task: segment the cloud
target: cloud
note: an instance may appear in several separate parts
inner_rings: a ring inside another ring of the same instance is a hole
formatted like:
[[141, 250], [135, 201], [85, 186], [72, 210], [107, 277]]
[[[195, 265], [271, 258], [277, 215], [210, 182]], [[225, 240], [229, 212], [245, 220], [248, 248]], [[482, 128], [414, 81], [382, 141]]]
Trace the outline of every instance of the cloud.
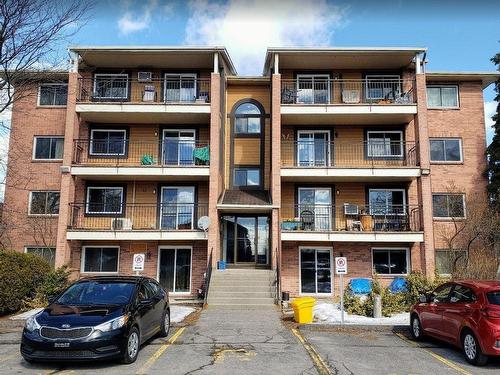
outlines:
[[149, 0], [142, 8], [138, 9], [132, 9], [132, 4], [130, 0], [123, 3], [125, 11], [118, 21], [118, 27], [121, 34], [125, 35], [146, 29], [150, 26], [152, 14], [158, 6], [158, 0]]
[[484, 103], [484, 105], [485, 125], [486, 129], [486, 141], [488, 145], [490, 144], [493, 138], [494, 132], [494, 128], [492, 127], [494, 124], [492, 117], [495, 113], [497, 108], [497, 102], [495, 101], [488, 101]]
[[331, 4], [324, 0], [311, 0], [306, 2], [302, 0], [289, 0], [285, 1], [267, 0], [229, 0], [225, 3], [215, 3], [208, 0], [190, 0], [188, 4], [189, 16], [186, 27], [185, 42], [192, 45], [221, 45], [226, 46], [234, 61], [239, 73], [243, 75], [254, 74], [261, 74], [266, 48], [272, 46], [326, 46], [332, 44], [333, 32], [345, 23], [346, 8]]

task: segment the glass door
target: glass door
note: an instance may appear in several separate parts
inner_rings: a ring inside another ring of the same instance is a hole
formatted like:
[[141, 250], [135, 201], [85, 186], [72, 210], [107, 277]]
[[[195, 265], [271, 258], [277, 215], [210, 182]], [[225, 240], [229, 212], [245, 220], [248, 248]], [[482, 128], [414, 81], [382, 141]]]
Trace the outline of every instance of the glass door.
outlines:
[[255, 262], [256, 248], [255, 238], [256, 236], [256, 217], [238, 217], [236, 220], [236, 263], [242, 263]]
[[329, 75], [322, 74], [297, 74], [297, 102], [307, 104], [328, 104], [330, 101], [330, 92]]
[[297, 135], [298, 138], [297, 143], [297, 156], [298, 166], [329, 166], [329, 161], [330, 150], [329, 143], [329, 131], [299, 131]]
[[332, 294], [332, 249], [310, 248], [300, 248], [300, 280], [301, 288], [300, 292], [303, 294]]
[[305, 222], [309, 223], [311, 228], [303, 228], [301, 229], [320, 230], [331, 230], [332, 206], [331, 188], [299, 188], [298, 193], [299, 207], [298, 205], [299, 216], [304, 227]]
[[172, 230], [186, 229], [191, 230], [193, 229], [194, 215], [194, 187], [188, 187], [161, 187], [161, 200], [160, 215], [161, 229]]
[[196, 82], [197, 74], [165, 74], [165, 102], [194, 102], [196, 99]]
[[159, 248], [159, 262], [158, 275], [159, 283], [168, 291], [174, 293], [190, 293], [191, 279], [191, 248]]
[[163, 130], [163, 149], [162, 154], [163, 164], [179, 166], [184, 165], [194, 165], [195, 134], [195, 130], [170, 130]]

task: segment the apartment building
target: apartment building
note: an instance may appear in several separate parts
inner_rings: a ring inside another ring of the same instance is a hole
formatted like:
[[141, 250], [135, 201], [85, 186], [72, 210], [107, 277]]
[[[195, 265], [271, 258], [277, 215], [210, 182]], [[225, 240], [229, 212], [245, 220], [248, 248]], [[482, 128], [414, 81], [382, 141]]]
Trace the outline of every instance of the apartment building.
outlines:
[[430, 275], [447, 272], [447, 248], [440, 234], [456, 220], [467, 217], [466, 196], [486, 197], [483, 89], [499, 77], [498, 73], [425, 72], [425, 48], [327, 48], [317, 49], [269, 48], [261, 77], [238, 76], [226, 49], [217, 47], [71, 47], [72, 69], [33, 88], [33, 94], [14, 104], [4, 211], [7, 235], [13, 249], [45, 255], [56, 266], [68, 264], [76, 277], [105, 274], [133, 274], [132, 261], [134, 253], [146, 254], [144, 274], [155, 278], [177, 298], [197, 298], [218, 261], [225, 261], [229, 268], [246, 268], [246, 275], [269, 270], [273, 288], [296, 295], [332, 296], [339, 293], [332, 258], [344, 255], [348, 260], [349, 278], [378, 276], [385, 282], [418, 269]]

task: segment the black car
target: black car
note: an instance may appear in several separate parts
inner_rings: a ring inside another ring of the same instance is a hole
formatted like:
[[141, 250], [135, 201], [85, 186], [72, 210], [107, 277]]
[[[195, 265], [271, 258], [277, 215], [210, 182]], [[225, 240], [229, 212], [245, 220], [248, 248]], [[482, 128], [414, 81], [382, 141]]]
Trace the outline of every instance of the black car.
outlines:
[[125, 363], [131, 363], [136, 360], [141, 344], [155, 335], [167, 336], [170, 328], [170, 312], [168, 294], [155, 280], [144, 277], [120, 277], [97, 277], [79, 280], [70, 286], [42, 311], [27, 320], [23, 333], [20, 350], [22, 355], [27, 361], [74, 360], [120, 359]]

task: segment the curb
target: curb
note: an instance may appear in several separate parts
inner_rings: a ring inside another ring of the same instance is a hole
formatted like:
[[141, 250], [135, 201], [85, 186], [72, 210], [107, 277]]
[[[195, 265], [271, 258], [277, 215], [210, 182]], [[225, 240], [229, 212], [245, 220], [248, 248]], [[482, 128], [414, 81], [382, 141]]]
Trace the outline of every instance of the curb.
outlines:
[[328, 324], [314, 323], [312, 324], [303, 324], [298, 326], [300, 330], [309, 331], [321, 330], [344, 331], [350, 331], [361, 330], [365, 331], [386, 332], [394, 332], [409, 331], [409, 325], [383, 325], [349, 324]]

